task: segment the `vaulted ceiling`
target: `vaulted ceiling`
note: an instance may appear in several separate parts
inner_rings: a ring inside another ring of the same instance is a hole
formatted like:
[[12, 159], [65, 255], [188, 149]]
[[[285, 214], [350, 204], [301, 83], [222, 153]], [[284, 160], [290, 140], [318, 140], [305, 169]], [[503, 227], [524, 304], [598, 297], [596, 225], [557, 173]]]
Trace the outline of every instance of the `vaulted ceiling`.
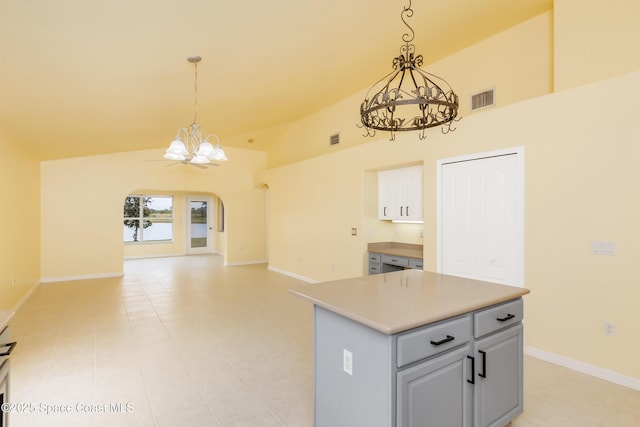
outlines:
[[[391, 70], [391, 59], [398, 54], [404, 27], [399, 14], [409, 0], [260, 0], [234, 1], [208, 0], [120, 0], [98, 1], [76, 0], [1, 0], [0, 13], [0, 136], [23, 146], [42, 160], [143, 149], [166, 147], [178, 129], [194, 120], [194, 69], [185, 59], [196, 54], [204, 58], [198, 67], [198, 121], [211, 132], [223, 137], [286, 123], [312, 113], [365, 88]], [[428, 64], [552, 8], [552, 0], [419, 0], [413, 2], [414, 15], [409, 21], [416, 33], [415, 46]], [[265, 150], [265, 143], [241, 141], [239, 147]]]

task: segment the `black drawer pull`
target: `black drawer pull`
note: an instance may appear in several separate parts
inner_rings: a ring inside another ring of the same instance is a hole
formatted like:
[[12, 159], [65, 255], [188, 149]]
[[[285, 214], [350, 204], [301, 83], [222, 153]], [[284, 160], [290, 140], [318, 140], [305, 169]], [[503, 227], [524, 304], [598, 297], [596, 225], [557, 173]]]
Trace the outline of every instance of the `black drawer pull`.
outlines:
[[516, 316], [513, 314], [506, 314], [508, 315], [502, 318], [498, 318], [495, 320], [502, 322], [509, 320], [514, 318]]
[[9, 347], [8, 350], [3, 353], [0, 354], [0, 357], [9, 356], [17, 344], [17, 342], [11, 342], [13, 343], [8, 343], [0, 345], [0, 346], [5, 347]]
[[456, 338], [447, 334], [446, 338], [443, 339], [439, 341], [435, 341], [431, 340], [430, 343], [435, 346], [438, 346], [454, 340]]
[[467, 358], [471, 360], [471, 379], [467, 379], [467, 382], [471, 384], [475, 384], [475, 361], [474, 357], [470, 356], [467, 355]]

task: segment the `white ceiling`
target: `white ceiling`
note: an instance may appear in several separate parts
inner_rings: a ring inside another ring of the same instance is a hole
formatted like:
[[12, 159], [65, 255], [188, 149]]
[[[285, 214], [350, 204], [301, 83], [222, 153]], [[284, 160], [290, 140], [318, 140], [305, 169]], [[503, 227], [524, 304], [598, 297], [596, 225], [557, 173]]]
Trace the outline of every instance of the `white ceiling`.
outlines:
[[[168, 146], [178, 127], [189, 125], [193, 118], [194, 84], [193, 67], [185, 58], [196, 54], [204, 58], [199, 66], [199, 123], [223, 138], [275, 125], [308, 115], [371, 85], [391, 70], [391, 60], [398, 54], [404, 28], [399, 14], [409, 0], [271, 0], [267, 1], [175, 0], [1, 0], [0, 5], [0, 135], [25, 147], [43, 160]], [[426, 65], [552, 8], [552, 0], [422, 0], [413, 2], [414, 15], [409, 21], [416, 33], [416, 51], [424, 55]], [[242, 148], [265, 149], [266, 142], [257, 141], [253, 144], [243, 141]]]

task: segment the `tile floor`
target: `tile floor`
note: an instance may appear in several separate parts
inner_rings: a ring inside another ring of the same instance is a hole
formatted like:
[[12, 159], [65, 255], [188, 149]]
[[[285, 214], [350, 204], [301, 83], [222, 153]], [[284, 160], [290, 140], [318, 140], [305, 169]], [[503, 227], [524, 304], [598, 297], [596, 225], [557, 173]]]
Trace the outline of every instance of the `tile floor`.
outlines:
[[[42, 284], [12, 321], [13, 336], [19, 343], [12, 356], [11, 401], [34, 411], [11, 414], [11, 427], [40, 426], [263, 426], [312, 427], [312, 305], [288, 295], [287, 289], [300, 281], [266, 270], [264, 265], [223, 267], [220, 256], [204, 255], [185, 257], [125, 261], [125, 277]], [[640, 427], [640, 393], [531, 358], [525, 358], [525, 413], [511, 424], [516, 427], [549, 426]]]

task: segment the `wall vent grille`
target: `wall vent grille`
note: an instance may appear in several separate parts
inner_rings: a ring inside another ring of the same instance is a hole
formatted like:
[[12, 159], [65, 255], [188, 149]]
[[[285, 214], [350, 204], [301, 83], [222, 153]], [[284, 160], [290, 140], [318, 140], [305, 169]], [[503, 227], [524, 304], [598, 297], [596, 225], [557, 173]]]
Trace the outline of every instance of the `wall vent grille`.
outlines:
[[336, 145], [340, 143], [340, 138], [339, 133], [337, 133], [335, 134], [330, 136], [329, 145], [331, 146]]
[[471, 111], [480, 109], [490, 107], [495, 105], [495, 89], [492, 89], [475, 94], [471, 96]]

